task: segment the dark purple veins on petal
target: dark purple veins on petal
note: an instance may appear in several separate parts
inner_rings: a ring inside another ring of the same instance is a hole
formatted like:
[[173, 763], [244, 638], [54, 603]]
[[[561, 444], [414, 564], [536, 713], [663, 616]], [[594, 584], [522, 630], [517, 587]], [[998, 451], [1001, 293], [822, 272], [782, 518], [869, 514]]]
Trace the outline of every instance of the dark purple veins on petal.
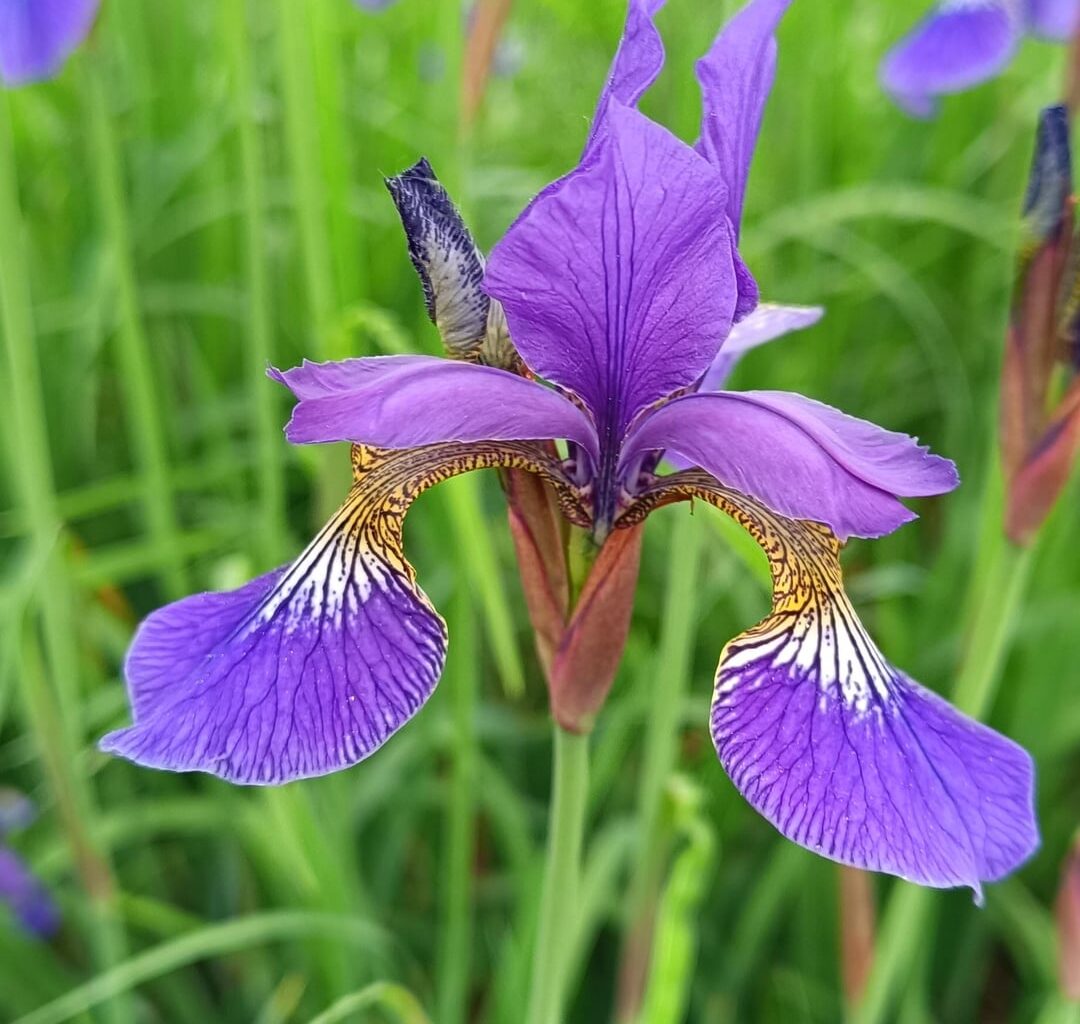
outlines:
[[608, 128], [589, 163], [533, 203], [492, 252], [485, 281], [486, 290], [503, 303], [517, 349], [534, 372], [579, 394], [596, 419], [603, 451], [613, 452], [632, 417], [648, 404], [696, 380], [706, 368], [729, 330], [736, 296], [729, 235], [724, 216], [726, 189], [718, 173], [684, 144], [639, 113], [612, 101], [608, 111]]
[[400, 524], [386, 504], [392, 495], [374, 492], [360, 481], [341, 510], [291, 566], [266, 574], [234, 592], [195, 595], [158, 610], [141, 625], [125, 664], [134, 725], [104, 737], [101, 748], [150, 767], [179, 771], [202, 770], [240, 784], [274, 784], [335, 771], [365, 758], [416, 713], [431, 694], [444, 664], [446, 645], [445, 625], [412, 581], [410, 570], [397, 553]]
[[766, 551], [773, 583], [771, 615], [724, 646], [717, 671], [711, 717], [711, 732], [722, 763], [744, 797], [786, 837], [826, 857], [861, 868], [891, 873], [921, 884], [938, 887], [969, 886], [981, 900], [981, 883], [1001, 878], [1024, 862], [1039, 845], [1033, 804], [1034, 776], [1031, 757], [1012, 741], [965, 716], [888, 664], [863, 627], [843, 589], [837, 538], [824, 526], [779, 517], [755, 500], [712, 483], [701, 474], [683, 473], [657, 485], [659, 492], [675, 490], [713, 502], [738, 521]]

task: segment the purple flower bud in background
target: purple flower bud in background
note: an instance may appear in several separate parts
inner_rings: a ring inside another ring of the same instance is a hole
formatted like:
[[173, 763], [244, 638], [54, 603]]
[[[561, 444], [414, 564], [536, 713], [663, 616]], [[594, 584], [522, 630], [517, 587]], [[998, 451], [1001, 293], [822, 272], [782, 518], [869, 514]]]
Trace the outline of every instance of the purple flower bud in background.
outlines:
[[1065, 998], [1074, 1003], [1080, 1002], [1080, 837], [1074, 841], [1067, 854], [1061, 869], [1060, 882], [1055, 904], [1058, 944], [1058, 975], [1060, 989]]
[[56, 74], [70, 55], [85, 39], [94, 21], [101, 0], [0, 0], [0, 81], [10, 87], [46, 79]]
[[1080, 265], [1076, 245], [1069, 117], [1065, 106], [1050, 106], [1041, 113], [1032, 168], [1023, 211], [1023, 233], [1018, 259], [1002, 376], [1000, 427], [1006, 483], [1006, 532], [1012, 541], [1024, 545], [1034, 538], [1066, 485], [1080, 445], [1080, 346]]
[[915, 117], [930, 117], [936, 112], [939, 96], [966, 90], [1001, 73], [1012, 58], [1021, 39], [1026, 35], [1057, 41], [1067, 40], [1075, 30], [1080, 16], [1080, 0], [943, 0], [884, 58], [880, 73], [882, 85], [900, 106]]
[[0, 901], [24, 930], [33, 936], [47, 938], [56, 932], [60, 922], [59, 911], [44, 885], [33, 875], [21, 858], [3, 843], [8, 833], [26, 827], [33, 820], [35, 813], [32, 801], [16, 791], [0, 788]]
[[354, 3], [363, 10], [374, 13], [380, 12], [387, 9], [399, 1], [397, 0], [354, 0]]

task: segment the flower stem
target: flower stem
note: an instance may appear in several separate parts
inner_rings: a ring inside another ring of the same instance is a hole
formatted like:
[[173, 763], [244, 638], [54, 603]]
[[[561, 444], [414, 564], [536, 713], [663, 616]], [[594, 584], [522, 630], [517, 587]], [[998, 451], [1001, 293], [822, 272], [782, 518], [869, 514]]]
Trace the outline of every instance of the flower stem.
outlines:
[[527, 1018], [528, 1024], [562, 1024], [566, 970], [565, 949], [574, 929], [580, 883], [581, 860], [588, 788], [588, 736], [571, 733], [556, 725], [554, 729], [554, 758], [552, 802], [549, 817], [548, 849], [541, 894], [540, 917], [533, 963], [533, 972]]
[[170, 598], [178, 598], [188, 591], [186, 571], [177, 541], [180, 532], [172, 500], [168, 451], [154, 377], [151, 349], [140, 306], [129, 217], [114, 118], [109, 105], [101, 60], [92, 54], [83, 66], [97, 202], [110, 252], [118, 314], [118, 357], [125, 382], [123, 393], [127, 401], [128, 430], [144, 490], [142, 497], [148, 531], [161, 556], [163, 568], [163, 580]]
[[702, 546], [700, 524], [692, 519], [679, 524], [672, 534], [664, 610], [656, 664], [663, 667], [665, 686], [652, 686], [646, 721], [645, 752], [639, 787], [636, 831], [638, 848], [629, 890], [627, 928], [624, 938], [619, 981], [618, 1020], [636, 1020], [647, 978], [655, 912], [662, 882], [666, 851], [671, 840], [670, 830], [659, 828], [663, 793], [677, 760], [680, 712], [691, 663], [695, 623], [694, 608]]

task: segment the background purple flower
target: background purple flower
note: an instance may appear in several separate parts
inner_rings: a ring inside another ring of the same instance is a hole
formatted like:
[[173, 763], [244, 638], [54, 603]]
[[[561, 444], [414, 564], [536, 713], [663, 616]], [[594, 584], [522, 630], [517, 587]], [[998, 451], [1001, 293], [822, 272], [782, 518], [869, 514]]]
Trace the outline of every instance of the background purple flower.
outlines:
[[9, 911], [24, 930], [37, 937], [46, 938], [55, 933], [60, 923], [59, 911], [44, 885], [36, 878], [18, 855], [3, 843], [9, 832], [26, 827], [34, 818], [34, 807], [30, 800], [21, 794], [9, 789], [2, 789], [0, 793], [0, 902], [6, 905]]
[[1002, 71], [1012, 58], [1020, 39], [1027, 34], [1057, 41], [1064, 41], [1075, 31], [1080, 10], [1080, 0], [943, 0], [885, 57], [880, 72], [883, 86], [905, 110], [917, 117], [932, 116], [941, 95], [962, 91], [989, 79]]
[[92, 25], [101, 0], [0, 0], [0, 78], [6, 86], [15, 86], [51, 77], [56, 73], [71, 54], [84, 40]]

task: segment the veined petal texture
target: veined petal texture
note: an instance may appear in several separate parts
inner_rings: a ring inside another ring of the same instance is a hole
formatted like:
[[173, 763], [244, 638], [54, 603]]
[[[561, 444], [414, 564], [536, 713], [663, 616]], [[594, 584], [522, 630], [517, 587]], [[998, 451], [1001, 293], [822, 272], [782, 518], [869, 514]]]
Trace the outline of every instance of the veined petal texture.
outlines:
[[719, 173], [685, 144], [637, 112], [612, 100], [608, 109], [608, 130], [584, 166], [536, 199], [492, 251], [484, 287], [503, 304], [517, 350], [536, 373], [577, 393], [592, 411], [604, 446], [615, 444], [634, 415], [655, 400], [694, 382], [705, 371], [730, 328], [736, 297], [731, 241], [724, 211], [728, 192]]
[[721, 483], [753, 496], [780, 515], [826, 523], [842, 540], [852, 535], [871, 537], [887, 534], [915, 517], [897, 498], [942, 493], [955, 487], [958, 481], [953, 463], [930, 453], [907, 435], [891, 432], [817, 402], [791, 393], [762, 391], [695, 394], [676, 399], [643, 416], [627, 438], [623, 454], [624, 465], [645, 450], [666, 450], [711, 473]]
[[981, 900], [981, 883], [1001, 878], [1024, 862], [1039, 845], [1033, 805], [1034, 771], [1030, 756], [1015, 743], [969, 718], [889, 664], [867, 634], [843, 590], [838, 538], [822, 525], [778, 517], [759, 502], [714, 483], [701, 473], [680, 474], [658, 487], [657, 501], [671, 500], [672, 489], [709, 501], [737, 520], [761, 546], [769, 559], [773, 588], [771, 615], [724, 646], [715, 680], [710, 730], [721, 762], [744, 797], [787, 838], [833, 860], [935, 887], [969, 886]]
[[355, 484], [344, 505], [293, 564], [265, 575], [233, 592], [191, 596], [155, 612], [141, 626], [124, 664], [134, 724], [104, 737], [101, 748], [149, 767], [180, 771], [205, 771], [237, 783], [271, 785], [335, 771], [367, 757], [421, 708], [433, 691], [444, 664], [447, 639], [445, 625], [416, 583], [401, 550], [402, 521], [410, 503], [423, 489], [457, 473], [496, 465], [542, 470], [537, 453], [526, 446], [447, 446], [392, 452], [354, 448]]
[[288, 371], [271, 370], [271, 377], [288, 386], [299, 399], [285, 432], [289, 440], [296, 444], [347, 441], [387, 448], [404, 448], [444, 442], [564, 438], [578, 442], [597, 458], [597, 437], [587, 415], [555, 390], [504, 370], [429, 356], [393, 356], [349, 359], [339, 362], [318, 364], [307, 362]]

